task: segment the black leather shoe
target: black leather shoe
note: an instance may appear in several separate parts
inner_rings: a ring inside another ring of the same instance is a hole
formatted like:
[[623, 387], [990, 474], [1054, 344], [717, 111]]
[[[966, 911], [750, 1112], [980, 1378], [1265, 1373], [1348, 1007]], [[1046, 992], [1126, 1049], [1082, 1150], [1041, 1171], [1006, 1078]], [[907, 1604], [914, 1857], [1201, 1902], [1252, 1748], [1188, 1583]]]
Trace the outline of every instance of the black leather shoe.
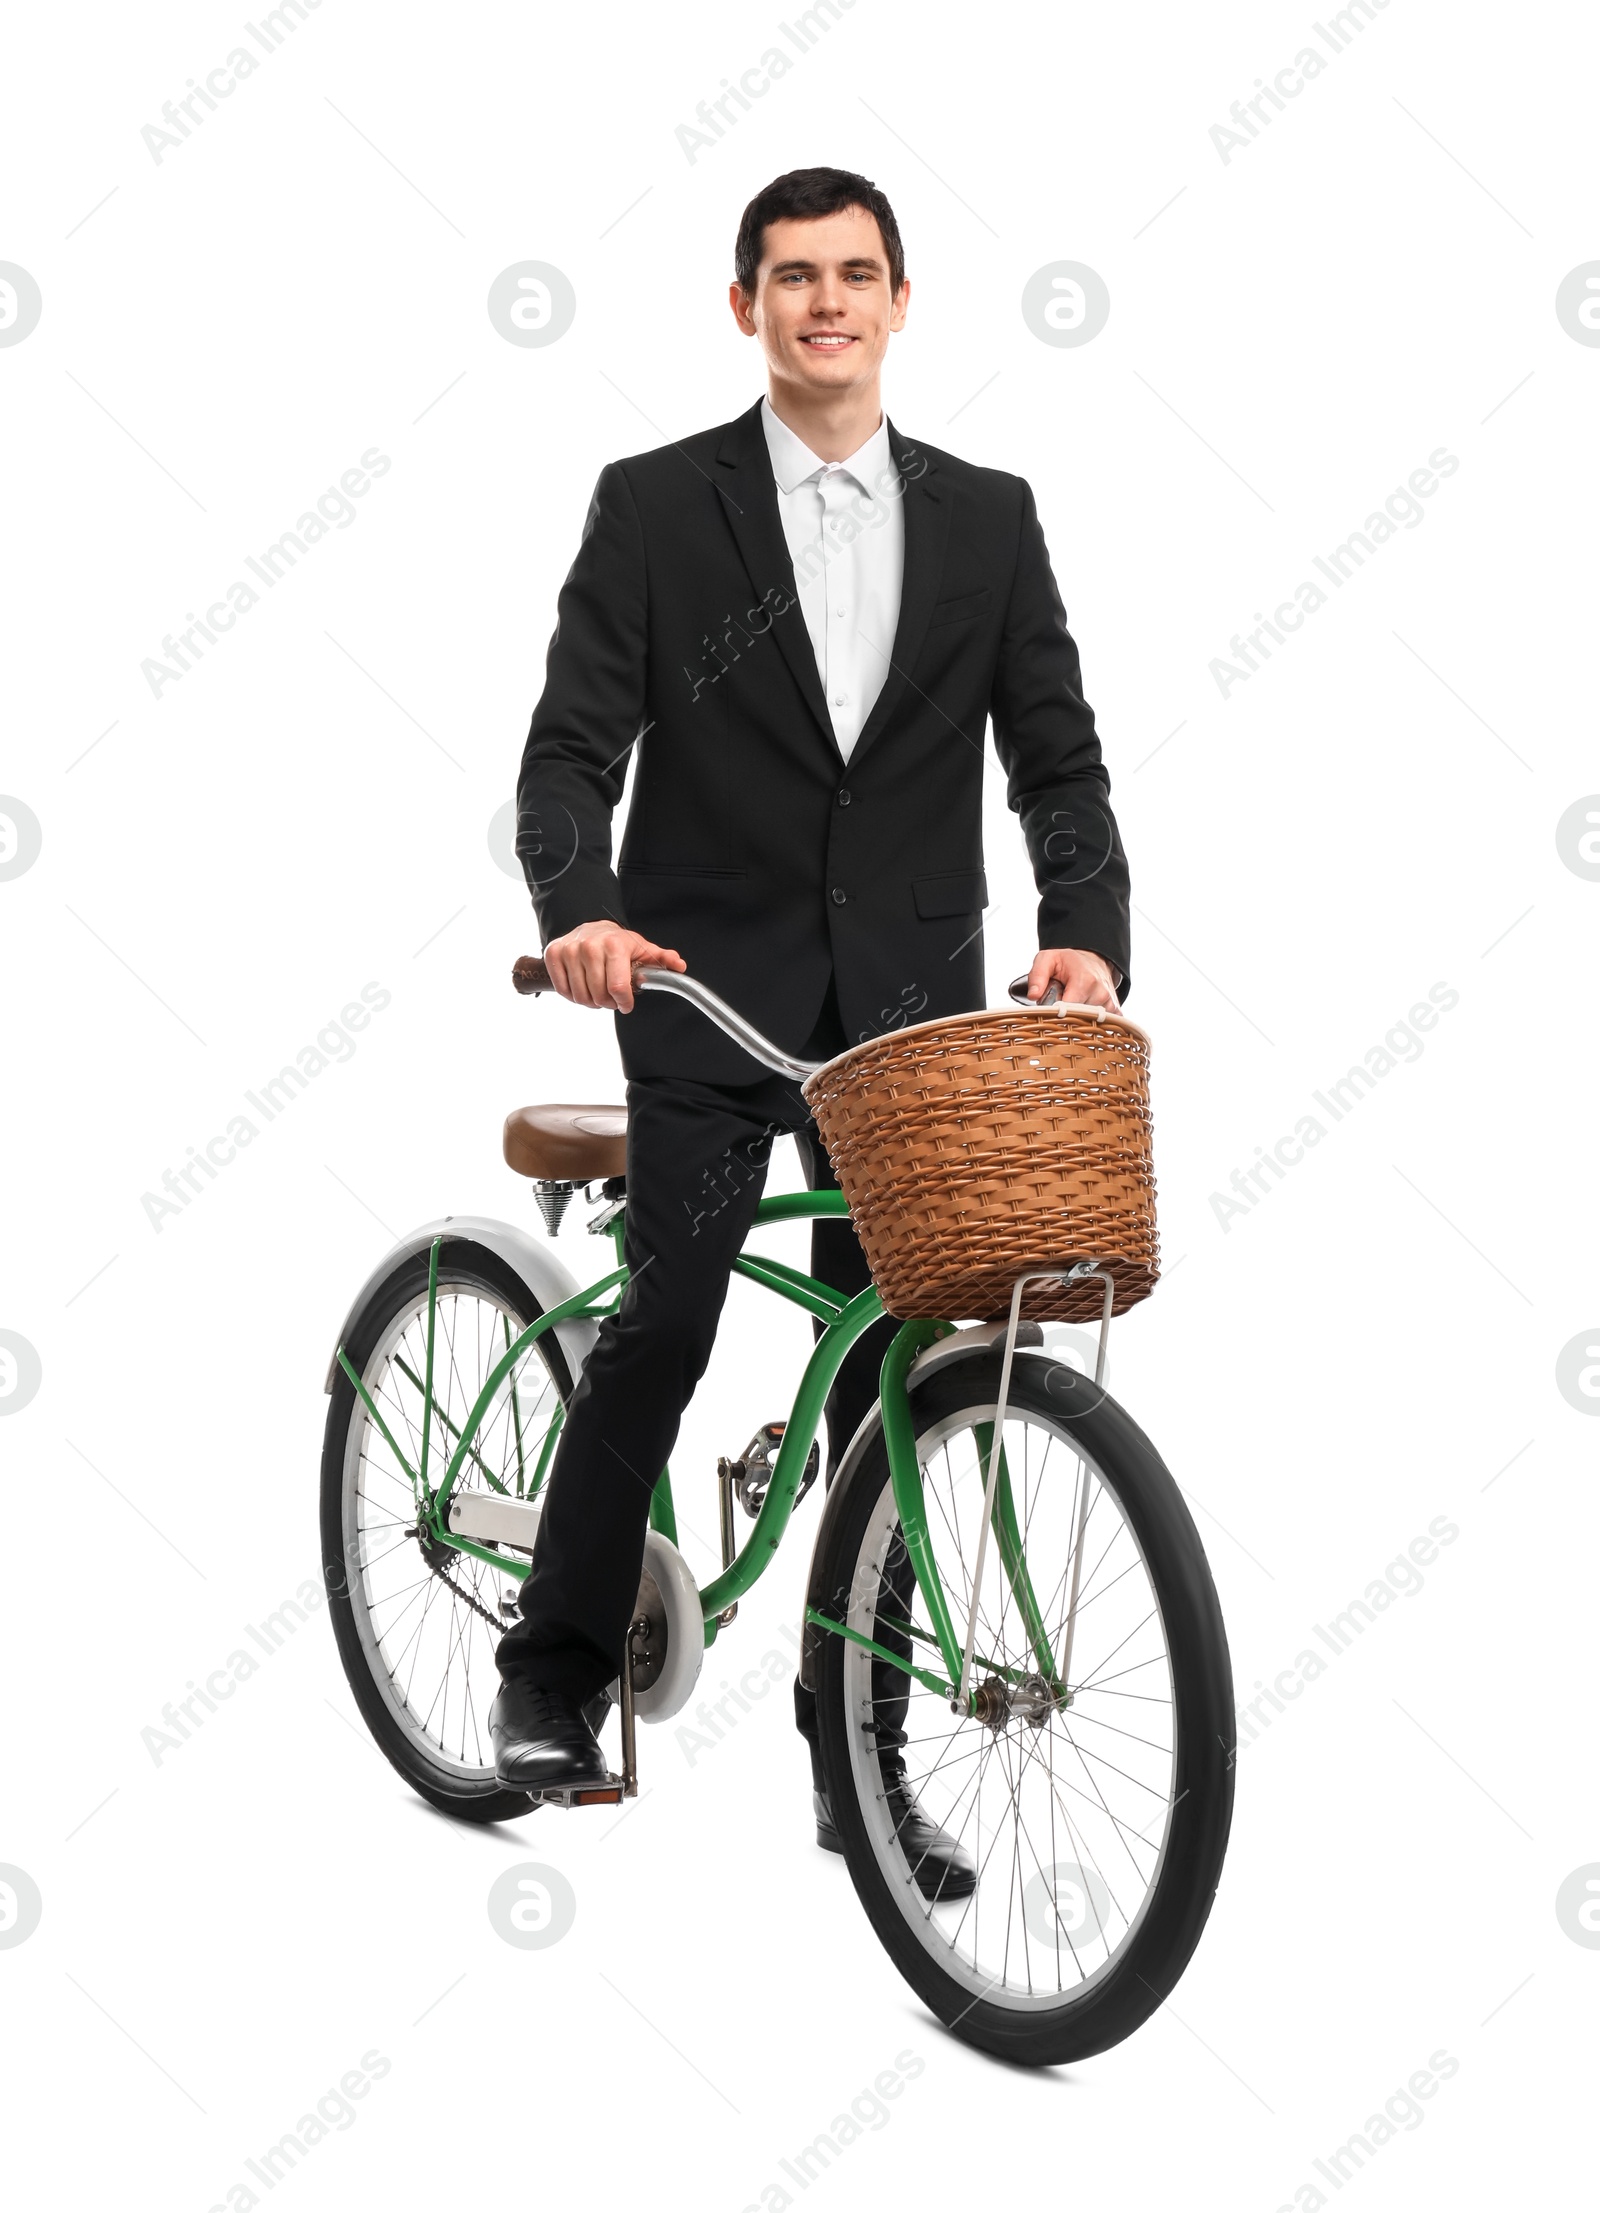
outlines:
[[[976, 1887], [976, 1873], [971, 1858], [957, 1840], [946, 1834], [922, 1811], [900, 1764], [884, 1764], [885, 1797], [900, 1845], [919, 1889], [929, 1899], [946, 1902], [971, 1896]], [[843, 1852], [825, 1793], [814, 1791], [818, 1846], [826, 1851]]]
[[607, 1763], [578, 1702], [561, 1694], [504, 1682], [488, 1713], [488, 1727], [496, 1758], [496, 1780], [506, 1787], [529, 1791], [605, 1784], [608, 1774]]

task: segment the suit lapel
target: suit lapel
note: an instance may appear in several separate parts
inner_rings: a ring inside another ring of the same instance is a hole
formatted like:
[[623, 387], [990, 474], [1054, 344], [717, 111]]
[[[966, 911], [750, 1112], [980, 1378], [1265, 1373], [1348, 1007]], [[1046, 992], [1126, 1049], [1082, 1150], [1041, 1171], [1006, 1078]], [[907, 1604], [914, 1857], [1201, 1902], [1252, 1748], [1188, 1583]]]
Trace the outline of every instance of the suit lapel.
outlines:
[[937, 473], [928, 455], [902, 437], [891, 422], [889, 428], [890, 450], [901, 478], [904, 524], [904, 570], [900, 606], [890, 669], [850, 757], [853, 766], [883, 729], [903, 699], [940, 590], [950, 523], [949, 501], [937, 490]]
[[[776, 583], [789, 604], [772, 626], [781, 652], [832, 755], [840, 758], [784, 535], [759, 404], [728, 425], [718, 449], [716, 489], [758, 602]], [[904, 524], [904, 569], [899, 613], [889, 673], [850, 757], [856, 761], [884, 728], [903, 698], [939, 595], [950, 525], [950, 504], [937, 488], [937, 471], [927, 456], [889, 424], [890, 450], [901, 478]]]
[[776, 584], [787, 602], [783, 616], [776, 617], [771, 627], [785, 660], [836, 761], [839, 756], [781, 522], [770, 457], [761, 424], [760, 403], [728, 425], [718, 450], [716, 488], [758, 603]]

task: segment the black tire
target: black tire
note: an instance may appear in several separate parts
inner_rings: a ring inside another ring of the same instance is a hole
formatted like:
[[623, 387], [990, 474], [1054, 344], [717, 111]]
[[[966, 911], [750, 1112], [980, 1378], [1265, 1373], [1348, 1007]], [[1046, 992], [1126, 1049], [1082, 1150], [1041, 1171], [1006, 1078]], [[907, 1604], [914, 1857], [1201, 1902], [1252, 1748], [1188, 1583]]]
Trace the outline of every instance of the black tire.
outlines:
[[[1161, 1749], [1165, 1831], [1138, 1909], [1091, 1978], [1061, 1995], [1019, 1991], [1005, 2004], [978, 1994], [976, 1967], [965, 1981], [937, 1957], [935, 1910], [923, 1905], [904, 1860], [885, 1839], [882, 1791], [871, 1790], [879, 1759], [874, 1730], [885, 1672], [879, 1662], [877, 1702], [862, 1694], [864, 1654], [836, 1633], [818, 1632], [815, 1656], [821, 1750], [833, 1814], [853, 1882], [879, 1938], [917, 1994], [958, 2037], [995, 2056], [1028, 2065], [1057, 2065], [1104, 2051], [1137, 2029], [1174, 1988], [1206, 1924], [1226, 1849], [1232, 1809], [1234, 1726], [1231, 1670], [1223, 1621], [1202, 1545], [1179, 1491], [1148, 1440], [1116, 1403], [1058, 1363], [1018, 1356], [1008, 1404], [1018, 1418], [1053, 1425], [1066, 1453], [1086, 1456], [1144, 1567], [1165, 1640], [1170, 1721]], [[881, 1431], [845, 1473], [824, 1528], [812, 1590], [834, 1596], [822, 1609], [838, 1619], [852, 1589], [886, 1611], [887, 1569], [898, 1531]], [[913, 1424], [924, 1449], [926, 1495], [931, 1441], [941, 1433], [964, 1434], [956, 1417], [998, 1399], [1000, 1354], [981, 1352], [934, 1371], [912, 1393]], [[978, 1729], [978, 1758], [985, 1757], [982, 1725], [950, 1714], [947, 1702], [913, 1690], [912, 1728], [935, 1727], [941, 1711], [949, 1731]], [[1060, 1710], [1045, 1725], [1094, 1748], [1087, 1715]], [[950, 1578], [932, 1505], [928, 1514], [942, 1573]], [[1090, 1675], [1081, 1705], [1106, 1694]], [[951, 1595], [959, 1640], [966, 1614]], [[1053, 1750], [1046, 1787], [1057, 1797]], [[957, 1908], [940, 1903], [946, 1930]], [[1026, 1725], [1013, 1715], [999, 1734]], [[917, 1655], [937, 1669], [937, 1652]]]
[[[367, 1414], [343, 1368], [336, 1366], [326, 1422], [321, 1474], [320, 1524], [324, 1574], [334, 1635], [352, 1695], [379, 1748], [409, 1785], [438, 1810], [475, 1822], [492, 1822], [527, 1815], [535, 1806], [525, 1793], [507, 1790], [496, 1784], [491, 1761], [477, 1773], [462, 1772], [462, 1763], [431, 1752], [424, 1736], [405, 1724], [381, 1686], [374, 1656], [363, 1636], [360, 1609], [371, 1626], [362, 1579], [348, 1572], [360, 1555], [352, 1540], [351, 1460], [369, 1426]], [[370, 1364], [399, 1319], [426, 1301], [429, 1259], [426, 1249], [402, 1262], [376, 1289], [349, 1327], [343, 1349], [370, 1389], [375, 1390]], [[543, 1309], [513, 1270], [488, 1248], [462, 1239], [441, 1245], [438, 1278], [442, 1293], [447, 1284], [494, 1303], [510, 1320], [513, 1333], [538, 1319]], [[574, 1383], [554, 1332], [535, 1340], [549, 1384], [565, 1405]], [[482, 1640], [489, 1633], [474, 1619], [465, 1632]], [[429, 1572], [419, 1546], [416, 1564]]]

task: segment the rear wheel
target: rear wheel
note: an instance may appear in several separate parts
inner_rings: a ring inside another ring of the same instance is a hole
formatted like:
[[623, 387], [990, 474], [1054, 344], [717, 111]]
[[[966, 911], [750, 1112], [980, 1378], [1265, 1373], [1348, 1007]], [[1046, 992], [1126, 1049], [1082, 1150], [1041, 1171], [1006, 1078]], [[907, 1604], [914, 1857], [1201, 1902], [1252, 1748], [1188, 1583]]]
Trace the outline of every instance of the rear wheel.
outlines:
[[[1138, 2027], [1173, 1988], [1204, 1927], [1224, 1856], [1232, 1803], [1232, 1688], [1224, 1628], [1202, 1546], [1178, 1490], [1149, 1443], [1122, 1410], [1069, 1367], [1019, 1356], [1014, 1368], [1005, 1424], [1003, 1483], [983, 1570], [973, 1677], [983, 1715], [957, 1716], [946, 1697], [902, 1676], [841, 1635], [821, 1632], [817, 1658], [820, 1738], [832, 1809], [854, 1883], [879, 1937], [923, 2001], [966, 2042], [1025, 2064], [1058, 2064], [1108, 2048]], [[932, 1372], [911, 1399], [930, 1533], [958, 1642], [966, 1629], [999, 1381], [1000, 1355], [987, 1354]], [[944, 1674], [923, 1595], [911, 1582], [881, 1434], [849, 1473], [819, 1561], [825, 1611], [867, 1635]], [[882, 1767], [898, 1756], [923, 1811], [961, 1842], [978, 1870], [970, 1897], [924, 1898], [901, 1844]]]
[[[519, 1579], [437, 1542], [420, 1524], [410, 1481], [342, 1369], [336, 1368], [326, 1426], [321, 1479], [321, 1536], [330, 1611], [339, 1651], [357, 1705], [380, 1748], [413, 1788], [440, 1809], [482, 1822], [531, 1811], [528, 1795], [498, 1786], [485, 1718], [499, 1683], [493, 1650], [510, 1621]], [[435, 1424], [430, 1442], [430, 1479], [435, 1484], [496, 1361], [543, 1309], [509, 1267], [481, 1245], [445, 1240], [439, 1255], [434, 1360]], [[353, 1320], [343, 1348], [413, 1467], [420, 1460], [426, 1364], [428, 1251], [401, 1263]], [[501, 1388], [463, 1463], [457, 1491], [504, 1489], [516, 1497], [530, 1496], [573, 1382], [553, 1331], [536, 1340]]]

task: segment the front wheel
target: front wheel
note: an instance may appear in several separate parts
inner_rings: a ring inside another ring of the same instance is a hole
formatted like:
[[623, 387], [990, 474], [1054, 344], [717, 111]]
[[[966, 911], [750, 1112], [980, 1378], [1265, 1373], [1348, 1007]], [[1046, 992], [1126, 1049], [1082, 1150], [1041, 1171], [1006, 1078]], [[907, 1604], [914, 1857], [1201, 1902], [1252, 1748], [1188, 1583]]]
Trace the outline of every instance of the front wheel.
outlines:
[[[1199, 1939], [1219, 1877], [1232, 1814], [1232, 1676], [1220, 1610], [1199, 1537], [1173, 1480], [1130, 1417], [1070, 1367], [1020, 1356], [1013, 1369], [991, 1533], [983, 1568], [972, 1680], [981, 1713], [957, 1716], [949, 1700], [837, 1633], [816, 1632], [819, 1729], [831, 1807], [854, 1884], [877, 1933], [908, 1982], [956, 2035], [987, 2052], [1028, 2065], [1061, 2064], [1108, 2048], [1135, 2030], [1171, 1991]], [[881, 1432], [846, 1476], [813, 1581], [825, 1614], [942, 1678], [939, 1647], [908, 1561]], [[966, 1634], [1001, 1360], [994, 1352], [934, 1370], [911, 1395], [930, 1537], [958, 1641]], [[923, 1811], [962, 1843], [977, 1881], [959, 1897], [925, 1898], [896, 1830], [903, 1794], [884, 1787], [897, 1762]]]

